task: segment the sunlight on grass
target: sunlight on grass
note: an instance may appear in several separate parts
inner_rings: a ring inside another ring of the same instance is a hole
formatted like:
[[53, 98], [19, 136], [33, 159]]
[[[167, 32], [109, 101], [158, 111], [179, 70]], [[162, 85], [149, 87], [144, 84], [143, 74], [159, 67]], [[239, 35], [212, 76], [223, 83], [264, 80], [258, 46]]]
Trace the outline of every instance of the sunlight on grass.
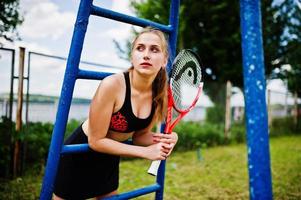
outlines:
[[[243, 144], [238, 145], [226, 146], [204, 149], [202, 149], [199, 157], [197, 151], [175, 152], [168, 160], [166, 167], [166, 173], [164, 199], [171, 200], [181, 200], [186, 199], [191, 200], [214, 199], [249, 199], [247, 160], [246, 146]], [[271, 157], [274, 199], [301, 199], [301, 136], [287, 136], [285, 137], [272, 138], [270, 147], [271, 151]], [[138, 159], [123, 159], [121, 163], [120, 176], [120, 185], [119, 192], [123, 192], [147, 186], [155, 183], [155, 177], [148, 175], [146, 171], [150, 165], [150, 161]], [[42, 176], [30, 171], [26, 176], [7, 182], [1, 180], [0, 193], [0, 199], [37, 199], [39, 196]], [[154, 199], [154, 194], [150, 194], [136, 199], [143, 200]]]

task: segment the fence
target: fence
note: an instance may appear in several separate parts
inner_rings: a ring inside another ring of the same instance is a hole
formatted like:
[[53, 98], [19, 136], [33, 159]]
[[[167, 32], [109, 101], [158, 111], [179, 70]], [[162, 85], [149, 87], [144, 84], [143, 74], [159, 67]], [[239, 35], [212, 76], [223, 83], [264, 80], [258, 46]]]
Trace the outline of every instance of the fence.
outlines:
[[[34, 122], [40, 121], [43, 122], [54, 122], [57, 106], [59, 93], [62, 83], [64, 71], [66, 64], [66, 58], [64, 57], [53, 55], [48, 55], [43, 53], [28, 51], [25, 60], [25, 64], [24, 77], [31, 77], [23, 86], [24, 90], [28, 87], [29, 98], [27, 99], [24, 95], [23, 109], [26, 112], [22, 112], [22, 121], [25, 122], [29, 121]], [[0, 76], [1, 80], [0, 93], [0, 116], [5, 116], [15, 121], [16, 117], [17, 100], [16, 81], [12, 80], [17, 78], [18, 69], [15, 69], [15, 52], [19, 50], [12, 49], [0, 48]], [[99, 83], [97, 82], [79, 80], [74, 93], [78, 98], [74, 99], [71, 107], [70, 118], [81, 120], [87, 116], [90, 101]], [[114, 66], [110, 66], [92, 62], [81, 61], [81, 68], [86, 69], [111, 72], [118, 72], [124, 70], [124, 68]]]

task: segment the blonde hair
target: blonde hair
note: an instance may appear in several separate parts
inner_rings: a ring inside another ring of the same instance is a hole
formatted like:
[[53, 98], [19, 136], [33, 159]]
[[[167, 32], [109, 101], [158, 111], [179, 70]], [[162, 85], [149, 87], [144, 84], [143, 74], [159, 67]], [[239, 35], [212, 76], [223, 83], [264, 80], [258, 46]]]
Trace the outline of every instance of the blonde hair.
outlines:
[[[167, 73], [165, 69], [161, 67], [152, 85], [153, 99], [156, 108], [154, 116], [151, 125], [155, 125], [153, 124], [159, 122], [165, 120], [167, 109]], [[155, 34], [160, 38], [161, 42], [161, 48], [167, 60], [169, 56], [168, 45], [168, 43], [165, 34], [161, 31], [152, 27], [147, 26], [149, 27], [144, 28], [135, 38], [132, 43], [131, 51], [132, 49], [132, 51], [139, 36], [145, 33], [151, 33]], [[129, 70], [129, 71], [134, 70], [132, 66]]]

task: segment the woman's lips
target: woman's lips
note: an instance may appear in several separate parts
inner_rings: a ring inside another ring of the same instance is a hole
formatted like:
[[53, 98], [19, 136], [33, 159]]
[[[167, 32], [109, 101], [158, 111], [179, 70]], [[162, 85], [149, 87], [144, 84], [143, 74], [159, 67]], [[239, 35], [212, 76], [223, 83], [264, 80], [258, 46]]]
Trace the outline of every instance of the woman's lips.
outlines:
[[152, 66], [152, 64], [145, 62], [144, 62], [139, 65], [143, 66]]

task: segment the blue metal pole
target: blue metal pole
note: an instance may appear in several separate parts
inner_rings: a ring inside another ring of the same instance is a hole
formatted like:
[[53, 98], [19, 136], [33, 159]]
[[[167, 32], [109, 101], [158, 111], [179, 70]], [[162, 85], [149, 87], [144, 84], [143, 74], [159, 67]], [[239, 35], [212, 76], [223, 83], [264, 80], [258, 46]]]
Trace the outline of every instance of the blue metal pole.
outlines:
[[151, 193], [160, 189], [161, 186], [157, 184], [155, 184], [142, 188], [140, 188], [136, 190], [134, 190], [127, 192], [112, 196], [102, 199], [104, 200], [117, 200], [115, 199], [122, 200], [126, 200], [140, 196]]
[[255, 200], [269, 200], [273, 198], [272, 193], [272, 182], [270, 165], [269, 142], [266, 101], [265, 94], [266, 88], [264, 68], [263, 46], [262, 37], [262, 30], [260, 6], [260, 0], [240, 0], [241, 35], [242, 39], [243, 66], [244, 80], [244, 87], [246, 114], [247, 137], [248, 153], [249, 186], [250, 194], [250, 199]]
[[170, 57], [168, 66], [167, 71], [170, 72], [171, 68], [172, 61], [174, 58], [176, 54], [177, 41], [178, 31], [179, 16], [180, 0], [172, 0], [170, 8], [170, 11], [169, 22], [172, 28], [172, 31], [169, 36], [169, 37]]
[[[169, 35], [169, 36], [170, 57], [167, 69], [168, 73], [171, 69], [171, 60], [173, 60], [175, 56], [176, 52], [177, 40], [178, 28], [179, 18], [179, 14], [180, 0], [172, 0], [170, 8], [170, 13], [169, 24], [171, 25], [172, 29], [172, 30]], [[166, 162], [164, 160], [160, 165], [157, 177], [157, 182], [161, 187], [161, 189], [156, 192], [155, 199], [158, 200], [163, 200], [164, 188], [165, 170], [165, 166]], [[164, 126], [161, 126], [161, 132], [164, 131]]]
[[150, 26], [155, 27], [167, 33], [169, 33], [173, 30], [172, 29], [171, 27], [148, 20], [135, 17], [123, 14], [113, 11], [99, 7], [95, 6], [92, 6], [92, 9], [91, 14], [94, 15], [107, 18], [112, 19], [117, 21], [126, 23], [143, 27]]
[[92, 4], [92, 0], [81, 0], [76, 21], [67, 63], [66, 70], [62, 87], [61, 94], [58, 107], [58, 111], [56, 117], [56, 121], [55, 123], [47, 161], [45, 174], [41, 191], [40, 199], [45, 200], [49, 200], [52, 198], [52, 194], [58, 166], [59, 162], [60, 154], [63, 143], [64, 135], [68, 118], [74, 87], [78, 72], [78, 68], [80, 60], [84, 39], [87, 27], [91, 9]]

